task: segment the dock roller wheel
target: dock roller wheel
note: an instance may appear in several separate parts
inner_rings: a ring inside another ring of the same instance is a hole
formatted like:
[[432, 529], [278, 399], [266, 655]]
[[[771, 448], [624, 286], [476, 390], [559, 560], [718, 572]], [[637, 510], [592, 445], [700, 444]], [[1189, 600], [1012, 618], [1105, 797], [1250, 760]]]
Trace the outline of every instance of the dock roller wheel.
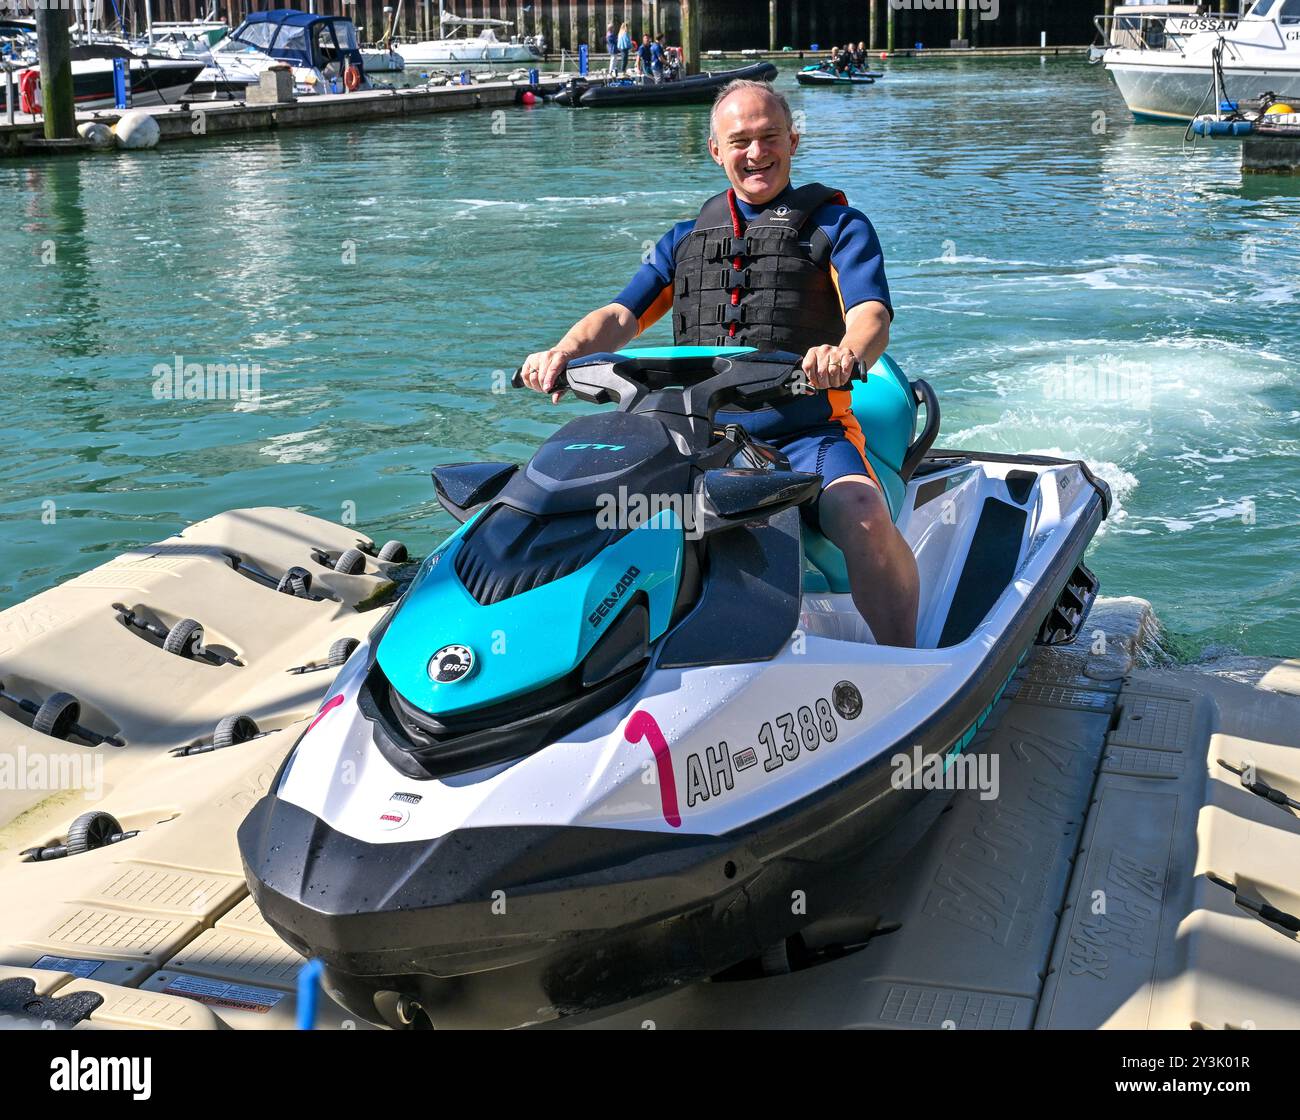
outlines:
[[242, 715], [226, 716], [217, 724], [213, 737], [213, 748], [221, 749], [248, 741], [259, 733], [258, 725], [250, 717]]
[[344, 637], [333, 642], [329, 649], [327, 663], [330, 667], [342, 667], [360, 643], [356, 638]]
[[343, 574], [359, 574], [364, 571], [365, 563], [364, 555], [358, 548], [349, 548], [342, 552], [333, 565], [334, 570]]
[[65, 846], [69, 856], [104, 847], [112, 837], [122, 832], [121, 824], [110, 814], [102, 811], [90, 811], [75, 819], [69, 828]]
[[59, 739], [66, 739], [70, 731], [79, 721], [81, 710], [79, 701], [69, 693], [57, 692], [48, 697], [40, 706], [33, 719], [33, 728], [39, 733]]
[[188, 617], [180, 620], [170, 628], [163, 643], [163, 648], [166, 652], [180, 656], [190, 658], [197, 656], [202, 646], [204, 633], [201, 623]]
[[408, 550], [402, 542], [395, 540], [388, 540], [377, 553], [377, 559], [381, 561], [398, 563], [405, 562], [409, 557]]
[[304, 598], [307, 597], [310, 591], [312, 577], [310, 573], [303, 568], [295, 566], [288, 569], [281, 578], [276, 586], [276, 591]]

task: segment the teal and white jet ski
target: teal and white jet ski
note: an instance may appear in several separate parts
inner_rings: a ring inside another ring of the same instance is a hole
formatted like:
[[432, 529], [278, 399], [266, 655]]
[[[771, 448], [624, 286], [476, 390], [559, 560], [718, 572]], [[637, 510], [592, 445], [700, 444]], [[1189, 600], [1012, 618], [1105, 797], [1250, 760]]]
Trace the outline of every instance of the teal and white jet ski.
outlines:
[[352, 656], [238, 837], [252, 894], [271, 926], [300, 952], [325, 962], [328, 989], [356, 1015], [392, 1026], [517, 1025], [580, 1012], [707, 976], [764, 953], [833, 907], [835, 870], [887, 833], [927, 791], [899, 778], [901, 757], [930, 764], [964, 750], [1033, 643], [1069, 641], [1083, 623], [1097, 586], [1081, 559], [1109, 504], [1109, 489], [1081, 462], [934, 449], [940, 413], [933, 391], [885, 357], [851, 390], [872, 463], [921, 573], [918, 649], [878, 646], [849, 598], [843, 555], [802, 523], [798, 506], [818, 493], [819, 478], [791, 471], [780, 454], [714, 422], [719, 408], [764, 407], [798, 390], [799, 357], [744, 348], [686, 347], [601, 354], [570, 364], [566, 386], [581, 400], [605, 407], [567, 422], [525, 463], [462, 463], [432, 471], [438, 499], [463, 524], [424, 561], [410, 588]]

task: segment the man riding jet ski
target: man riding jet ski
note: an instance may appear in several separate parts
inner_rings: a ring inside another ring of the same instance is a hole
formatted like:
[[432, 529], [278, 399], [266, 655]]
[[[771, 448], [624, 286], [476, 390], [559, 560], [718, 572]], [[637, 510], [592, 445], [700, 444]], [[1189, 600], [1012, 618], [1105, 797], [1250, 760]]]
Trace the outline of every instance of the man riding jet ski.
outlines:
[[915, 640], [919, 579], [914, 555], [895, 527], [880, 483], [868, 458], [863, 430], [851, 407], [848, 385], [857, 362], [870, 369], [886, 350], [893, 315], [880, 243], [870, 221], [837, 190], [818, 184], [791, 187], [791, 162], [800, 141], [787, 100], [764, 82], [735, 81], [721, 91], [712, 110], [709, 149], [732, 185], [706, 202], [697, 218], [674, 225], [617, 300], [583, 317], [553, 348], [530, 355], [523, 364], [524, 383], [549, 392], [570, 361], [597, 352], [618, 351], [671, 309], [676, 344], [743, 345], [801, 353], [811, 395], [749, 412], [720, 412], [719, 423], [740, 423], [754, 438], [781, 450], [794, 470], [816, 474], [823, 480], [819, 496], [803, 508], [805, 519], [845, 553], [854, 602], [881, 645], [913, 646]]
[[[889, 308], [869, 225], [820, 191], [786, 192], [768, 148], [783, 149], [783, 122], [755, 129], [716, 151], [743, 188], [771, 197], [762, 211], [730, 191], [656, 258], [653, 309], [640, 293], [583, 321], [558, 349], [533, 356], [516, 380], [597, 405], [551, 434], [528, 463], [456, 463], [433, 469], [438, 502], [461, 523], [350, 658], [238, 835], [251, 895], [272, 928], [300, 953], [324, 962], [326, 990], [354, 1014], [388, 1027], [513, 1026], [578, 1014], [718, 974], [747, 959], [782, 972], [805, 937], [823, 947], [861, 880], [861, 857], [918, 803], [974, 737], [1034, 643], [1072, 640], [1098, 589], [1081, 558], [1109, 503], [1109, 491], [1081, 462], [932, 449], [940, 420], [935, 394], [881, 353]], [[672, 297], [681, 347], [589, 352], [621, 345]], [[771, 100], [747, 90], [731, 100], [761, 117]], [[889, 580], [899, 607], [869, 586], [869, 573]], [[842, 320], [829, 258], [850, 311]], [[837, 549], [830, 534], [883, 561]], [[861, 226], [841, 247], [840, 226]], [[628, 506], [611, 519], [611, 496]]]

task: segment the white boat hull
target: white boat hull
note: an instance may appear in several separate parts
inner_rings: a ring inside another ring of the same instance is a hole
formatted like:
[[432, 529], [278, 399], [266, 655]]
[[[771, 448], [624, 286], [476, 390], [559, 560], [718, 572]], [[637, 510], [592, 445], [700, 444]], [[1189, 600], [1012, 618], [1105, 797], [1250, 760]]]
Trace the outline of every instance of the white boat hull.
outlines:
[[[1183, 122], [1190, 120], [1199, 113], [1214, 111], [1211, 66], [1153, 64], [1143, 61], [1121, 61], [1108, 58], [1106, 65], [1129, 109], [1137, 118]], [[1224, 66], [1225, 91], [1229, 99], [1241, 101], [1270, 91], [1278, 94], [1300, 93], [1300, 71], [1293, 69], [1238, 69]], [[1139, 52], [1110, 52], [1114, 54], [1135, 54]]]
[[402, 45], [400, 52], [407, 67], [449, 67], [466, 65], [485, 66], [514, 66], [539, 62], [541, 57], [526, 45], [495, 42], [482, 44], [469, 39], [455, 42], [433, 41]]
[[405, 69], [406, 61], [403, 55], [394, 50], [370, 49], [362, 49], [361, 53], [364, 61], [365, 70], [367, 74], [400, 72]]
[[1241, 102], [1270, 92], [1283, 97], [1300, 97], [1300, 22], [1293, 9], [1294, 0], [1287, 0], [1287, 6], [1274, 8], [1271, 18], [1252, 13], [1244, 17], [1191, 16], [1141, 17], [1141, 26], [1125, 29], [1126, 39], [1104, 51], [1103, 58], [1130, 110], [1137, 118], [1186, 122], [1200, 113], [1217, 110], [1214, 92], [1215, 57], [1221, 56], [1226, 99]]

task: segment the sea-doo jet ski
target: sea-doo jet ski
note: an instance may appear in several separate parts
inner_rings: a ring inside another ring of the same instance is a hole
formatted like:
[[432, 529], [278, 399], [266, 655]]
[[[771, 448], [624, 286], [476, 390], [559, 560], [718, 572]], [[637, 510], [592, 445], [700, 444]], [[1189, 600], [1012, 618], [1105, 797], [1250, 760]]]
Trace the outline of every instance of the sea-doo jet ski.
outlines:
[[821, 484], [733, 425], [717, 430], [718, 409], [777, 407], [798, 389], [800, 357], [745, 348], [680, 347], [596, 355], [569, 364], [566, 386], [582, 401], [616, 406], [569, 420], [525, 464], [481, 463], [435, 467], [436, 497], [463, 524], [424, 561], [405, 594], [351, 657], [270, 787], [239, 829], [239, 845], [253, 897], [271, 926], [301, 953], [324, 961], [327, 990], [356, 1015], [389, 1026], [521, 1025], [596, 1008], [709, 976], [761, 954], [834, 908], [833, 877], [927, 795], [923, 782], [899, 780], [901, 758], [941, 765], [966, 747], [1034, 642], [1072, 639], [1097, 589], [1081, 558], [1109, 505], [1109, 489], [1079, 461], [934, 450], [939, 406], [925, 382], [910, 383], [888, 355], [853, 390], [853, 407], [898, 526], [915, 551], [922, 583], [917, 649], [878, 646], [849, 598], [843, 554], [802, 523], [799, 508]]
[[879, 78], [884, 76], [882, 72], [876, 72], [860, 69], [856, 66], [844, 71], [837, 70], [830, 61], [804, 67], [795, 73], [796, 80], [800, 85], [811, 86], [825, 86], [844, 87], [856, 85], [871, 85]]

